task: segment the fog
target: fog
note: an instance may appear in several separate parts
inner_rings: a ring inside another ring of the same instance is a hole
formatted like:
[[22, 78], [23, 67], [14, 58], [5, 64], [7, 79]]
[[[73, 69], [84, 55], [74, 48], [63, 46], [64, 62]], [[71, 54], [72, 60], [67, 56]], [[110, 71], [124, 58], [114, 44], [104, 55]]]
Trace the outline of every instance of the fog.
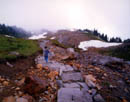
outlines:
[[0, 23], [4, 23], [10, 25], [15, 25], [23, 28], [27, 30], [35, 30], [42, 29], [42, 28], [51, 30], [64, 29], [68, 29], [75, 28], [80, 29], [78, 28], [85, 29], [83, 28], [94, 29], [98, 29], [101, 33], [105, 33], [106, 34], [110, 37], [115, 36], [121, 37], [123, 39], [130, 37], [130, 0], [0, 0]]

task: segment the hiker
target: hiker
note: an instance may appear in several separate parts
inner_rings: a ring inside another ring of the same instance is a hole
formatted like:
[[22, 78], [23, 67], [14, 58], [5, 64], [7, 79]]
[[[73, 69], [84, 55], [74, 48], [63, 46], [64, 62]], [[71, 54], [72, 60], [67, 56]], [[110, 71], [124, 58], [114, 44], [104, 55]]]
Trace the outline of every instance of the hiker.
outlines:
[[44, 58], [46, 62], [47, 64], [48, 62], [48, 56], [50, 52], [49, 51], [47, 48], [47, 46], [45, 46], [44, 54]]

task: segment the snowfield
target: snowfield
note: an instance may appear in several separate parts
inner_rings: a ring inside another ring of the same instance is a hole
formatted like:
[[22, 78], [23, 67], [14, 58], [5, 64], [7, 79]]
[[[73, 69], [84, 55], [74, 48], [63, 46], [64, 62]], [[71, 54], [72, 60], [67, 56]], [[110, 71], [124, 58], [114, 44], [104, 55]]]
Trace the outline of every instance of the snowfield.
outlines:
[[52, 37], [49, 39], [53, 39], [52, 40], [56, 38], [57, 37]]
[[28, 38], [31, 39], [35, 39], [46, 38], [48, 36], [44, 36], [48, 33], [46, 32], [42, 33], [44, 34], [34, 35]]
[[117, 46], [123, 44], [121, 43], [109, 43], [97, 40], [89, 40], [91, 41], [86, 41], [80, 42], [79, 46], [78, 47], [84, 50], [88, 50], [89, 47], [93, 47], [98, 48], [104, 47]]

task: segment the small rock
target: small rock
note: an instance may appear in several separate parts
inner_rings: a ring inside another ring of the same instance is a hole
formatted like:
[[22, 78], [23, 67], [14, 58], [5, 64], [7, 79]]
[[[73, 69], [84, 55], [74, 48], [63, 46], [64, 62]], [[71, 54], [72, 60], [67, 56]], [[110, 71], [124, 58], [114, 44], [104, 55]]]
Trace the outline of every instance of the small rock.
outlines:
[[73, 48], [67, 48], [67, 51], [71, 53], [74, 53], [75, 52]]
[[19, 52], [13, 51], [8, 54], [13, 55], [19, 56], [20, 55]]
[[35, 66], [39, 69], [42, 69], [42, 64], [37, 64], [37, 66]]
[[15, 90], [17, 91], [21, 89], [19, 88], [18, 86]]
[[98, 94], [94, 96], [94, 98], [95, 102], [105, 102], [105, 101], [100, 94]]
[[92, 91], [92, 96], [94, 96], [96, 94], [97, 90], [95, 89], [90, 90]]
[[65, 83], [62, 85], [66, 88], [80, 88], [80, 85], [77, 83]]
[[3, 88], [0, 88], [0, 93], [4, 92], [3, 91]]
[[60, 86], [60, 88], [63, 87], [63, 83], [62, 80], [56, 80], [56, 82], [59, 88]]
[[28, 102], [28, 100], [24, 98], [20, 98], [16, 99], [16, 102]]
[[105, 76], [107, 77], [108, 76], [105, 72], [104, 75]]
[[4, 81], [3, 84], [4, 86], [8, 86], [9, 84], [9, 82], [8, 81]]
[[21, 79], [21, 80], [16, 82], [18, 86], [20, 86], [24, 84], [25, 78]]
[[40, 92], [44, 92], [42, 91], [45, 90], [47, 88], [48, 84], [49, 83], [45, 80], [40, 79], [38, 76], [32, 75], [34, 76], [30, 76], [25, 78], [25, 82], [24, 89], [27, 93], [35, 95]]
[[94, 83], [96, 80], [93, 75], [85, 75], [84, 78], [85, 76], [85, 81], [88, 86], [91, 87], [96, 87], [96, 84]]
[[96, 84], [97, 89], [100, 90], [102, 87], [98, 84]]
[[22, 96], [23, 92], [20, 91], [18, 92], [19, 96]]
[[72, 81], [72, 82], [75, 81], [83, 81], [83, 80], [82, 76], [80, 72], [67, 72], [69, 73], [64, 73], [62, 74], [62, 78], [63, 82]]
[[112, 88], [116, 88], [116, 86], [111, 85], [108, 87]]
[[88, 86], [89, 87], [93, 88], [96, 87], [96, 84], [90, 80], [85, 80], [85, 81]]
[[6, 62], [6, 65], [12, 68], [14, 66], [8, 62]]
[[32, 96], [31, 96], [27, 94], [22, 97], [28, 100], [28, 102], [35, 102]]
[[2, 102], [15, 102], [15, 98], [13, 96], [9, 96], [9, 97], [4, 98]]

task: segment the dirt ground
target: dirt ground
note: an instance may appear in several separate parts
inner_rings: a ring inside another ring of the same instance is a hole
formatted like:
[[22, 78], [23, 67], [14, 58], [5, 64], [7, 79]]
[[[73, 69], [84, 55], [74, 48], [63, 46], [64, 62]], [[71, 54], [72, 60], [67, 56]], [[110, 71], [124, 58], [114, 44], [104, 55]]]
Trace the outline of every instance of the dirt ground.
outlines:
[[28, 69], [30, 69], [30, 68], [35, 66], [35, 64], [34, 60], [37, 54], [36, 55], [30, 56], [31, 57], [17, 59], [17, 60], [13, 62], [8, 62], [14, 66], [13, 68], [12, 66], [12, 68], [7, 65], [6, 62], [0, 64], [0, 77], [4, 78], [10, 81], [11, 84], [6, 87], [3, 88], [4, 91], [0, 91], [0, 102], [2, 101], [3, 97], [6, 97], [12, 95], [14, 93], [14, 89], [11, 89], [12, 86], [14, 86], [14, 82], [13, 84], [14, 80], [15, 80], [19, 77], [16, 76], [25, 75], [26, 75]]

